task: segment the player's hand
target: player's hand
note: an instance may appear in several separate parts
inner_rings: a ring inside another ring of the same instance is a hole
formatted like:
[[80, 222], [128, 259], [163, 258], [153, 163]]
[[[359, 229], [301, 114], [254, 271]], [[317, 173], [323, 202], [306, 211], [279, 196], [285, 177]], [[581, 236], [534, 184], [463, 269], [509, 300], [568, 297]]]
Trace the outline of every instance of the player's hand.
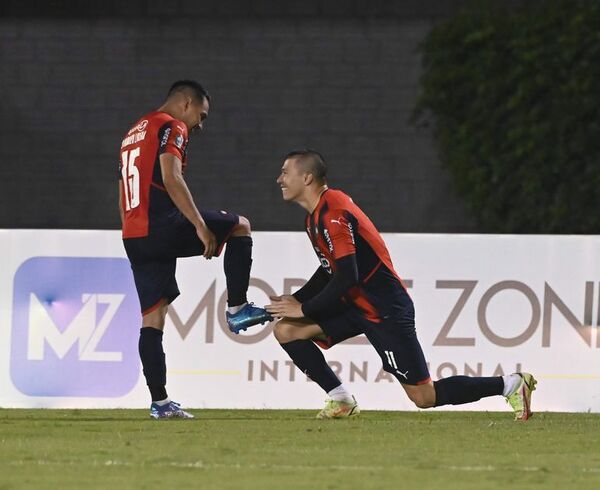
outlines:
[[270, 296], [272, 303], [264, 307], [271, 314], [277, 317], [298, 318], [304, 318], [304, 315], [301, 308], [301, 303], [296, 298], [291, 295], [284, 295], [280, 296]]
[[196, 229], [197, 234], [204, 246], [204, 251], [203, 256], [207, 259], [211, 259], [215, 254], [217, 250], [217, 242], [215, 236], [207, 226], [203, 225], [204, 226], [198, 226]]
[[273, 301], [280, 301], [284, 299], [290, 298], [295, 299], [293, 296], [294, 295], [281, 295], [277, 296], [269, 296], [270, 300]]

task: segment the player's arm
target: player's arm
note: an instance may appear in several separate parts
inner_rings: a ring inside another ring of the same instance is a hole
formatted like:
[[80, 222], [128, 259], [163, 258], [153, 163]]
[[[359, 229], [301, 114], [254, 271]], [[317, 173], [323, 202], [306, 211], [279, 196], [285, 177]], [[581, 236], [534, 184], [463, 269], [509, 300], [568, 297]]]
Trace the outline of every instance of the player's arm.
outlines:
[[356, 248], [354, 234], [356, 223], [352, 224], [355, 220], [349, 212], [342, 209], [333, 209], [323, 217], [324, 234], [329, 237], [328, 243], [331, 256], [335, 265], [332, 269], [333, 275], [325, 287], [316, 295], [302, 302], [302, 313], [309, 318], [315, 318], [331, 310], [332, 306], [339, 304], [340, 299], [353, 287], [359, 283], [358, 276], [358, 265], [356, 259]]
[[213, 257], [217, 249], [217, 243], [214, 235], [206, 225], [194, 202], [191, 194], [182, 174], [182, 162], [180, 158], [170, 152], [165, 152], [160, 155], [160, 164], [163, 183], [165, 188], [173, 202], [181, 212], [193, 225], [196, 229], [198, 236], [204, 245], [205, 250], [203, 255], [207, 258]]
[[328, 242], [330, 255], [335, 265], [332, 269], [333, 274], [331, 280], [317, 295], [302, 302], [302, 311], [305, 317], [314, 318], [327, 313], [337, 306], [340, 300], [353, 287], [359, 283], [358, 267], [356, 255], [355, 237], [356, 223], [354, 218], [348, 211], [341, 209], [333, 209], [323, 217], [324, 235], [329, 237]]
[[337, 270], [333, 275], [332, 279], [327, 281], [326, 285], [315, 295], [303, 301], [302, 295], [298, 296], [299, 291], [293, 295], [289, 295], [276, 297], [270, 297], [272, 303], [265, 306], [268, 312], [275, 316], [281, 317], [298, 318], [306, 317], [313, 318], [328, 312], [333, 308], [337, 308], [339, 301], [349, 289], [358, 283], [358, 271], [355, 253], [343, 257], [335, 261]]
[[[266, 307], [267, 311], [276, 316], [284, 316], [292, 318], [306, 317], [313, 318], [328, 312], [333, 308], [337, 308], [340, 300], [348, 291], [359, 282], [355, 243], [353, 232], [354, 228], [350, 224], [351, 215], [342, 210], [337, 212], [332, 211], [326, 219], [326, 231], [330, 239], [330, 250], [335, 262], [332, 276], [316, 295], [303, 297], [294, 296], [281, 299]], [[319, 279], [315, 278], [315, 282]]]
[[123, 197], [121, 189], [121, 184], [119, 184], [119, 190], [118, 188], [119, 198], [119, 211], [121, 223], [122, 227], [124, 223], [124, 214]]
[[[308, 281], [297, 291], [291, 295], [269, 296], [272, 301], [278, 305], [272, 308], [285, 308], [287, 304], [291, 308], [286, 316], [295, 317], [291, 315], [303, 316], [300, 307], [301, 307], [301, 303], [317, 295], [329, 282], [329, 276], [325, 270], [320, 266]], [[272, 313], [279, 317], [278, 312], [272, 310]], [[268, 305], [268, 307], [273, 305]]]
[[301, 306], [302, 313], [307, 317], [314, 318], [330, 311], [333, 305], [337, 305], [342, 297], [353, 287], [359, 282], [357, 262], [355, 253], [340, 258], [335, 261], [336, 269], [331, 280], [327, 284], [324, 289], [315, 296], [303, 302]]
[[295, 299], [302, 303], [315, 296], [325, 288], [329, 282], [330, 278], [326, 271], [321, 267], [319, 266], [312, 276], [301, 288], [292, 295]]

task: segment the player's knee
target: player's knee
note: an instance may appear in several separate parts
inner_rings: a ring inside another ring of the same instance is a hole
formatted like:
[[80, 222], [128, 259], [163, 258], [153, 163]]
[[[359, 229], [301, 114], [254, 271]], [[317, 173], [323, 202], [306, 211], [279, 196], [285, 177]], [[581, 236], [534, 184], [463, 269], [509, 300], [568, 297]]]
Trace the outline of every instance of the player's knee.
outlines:
[[275, 325], [273, 329], [273, 333], [277, 341], [282, 344], [294, 341], [300, 338], [295, 334], [295, 329], [289, 324], [282, 320], [279, 320]]
[[411, 399], [417, 408], [425, 409], [433, 407], [433, 405], [430, 401], [423, 397], [417, 397], [411, 398]]
[[425, 409], [433, 407], [436, 401], [426, 393], [419, 392], [415, 393], [409, 394], [409, 397], [416, 407], [423, 409]]
[[151, 327], [162, 331], [164, 328], [165, 318], [157, 314], [150, 314], [152, 315], [147, 315], [143, 317], [142, 323], [143, 327]]
[[414, 386], [409, 387], [404, 385], [405, 389], [410, 400], [414, 403], [416, 407], [423, 409], [430, 408], [435, 406], [435, 392], [433, 388], [428, 385]]
[[143, 326], [150, 326], [159, 330], [163, 330], [165, 322], [168, 306], [167, 304], [163, 304], [154, 310], [144, 315], [142, 320]]
[[273, 328], [273, 334], [279, 343], [285, 343], [289, 342], [288, 338], [289, 334], [289, 325], [288, 325], [281, 321], [278, 321]]
[[251, 234], [251, 225], [249, 220], [245, 217], [240, 215], [238, 225], [236, 226], [235, 233], [236, 236], [250, 236]]

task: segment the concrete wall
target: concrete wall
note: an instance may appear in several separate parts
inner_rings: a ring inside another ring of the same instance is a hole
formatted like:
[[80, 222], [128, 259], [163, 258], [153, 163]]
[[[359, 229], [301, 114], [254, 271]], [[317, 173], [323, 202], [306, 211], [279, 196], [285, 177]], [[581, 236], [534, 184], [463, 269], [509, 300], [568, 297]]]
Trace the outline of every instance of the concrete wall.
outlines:
[[448, 173], [440, 166], [429, 131], [412, 128], [407, 121], [417, 93], [420, 68], [419, 44], [434, 23], [452, 13], [462, 3], [458, 1], [401, 2], [308, 0], [285, 2], [253, 1], [139, 1], [127, 2], [3, 2], [0, 8], [0, 137], [0, 178], [4, 187], [0, 195], [0, 228], [118, 228], [117, 165], [121, 136], [139, 116], [159, 106], [170, 84], [180, 78], [197, 78], [211, 93], [212, 107], [204, 132], [190, 143], [187, 179], [200, 208], [225, 208], [248, 216], [257, 230], [301, 230], [302, 210], [282, 202], [275, 182], [284, 154], [292, 148], [309, 146], [321, 151], [329, 162], [331, 186], [344, 189], [368, 212], [382, 231], [439, 232], [476, 231], [476, 225], [452, 190]]

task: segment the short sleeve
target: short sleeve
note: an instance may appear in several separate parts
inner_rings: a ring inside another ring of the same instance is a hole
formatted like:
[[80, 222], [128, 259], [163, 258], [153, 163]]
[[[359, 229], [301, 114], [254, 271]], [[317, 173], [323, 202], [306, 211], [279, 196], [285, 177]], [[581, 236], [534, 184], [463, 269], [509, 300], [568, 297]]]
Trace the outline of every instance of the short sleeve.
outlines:
[[354, 234], [355, 230], [353, 224], [352, 216], [345, 210], [332, 210], [323, 218], [324, 237], [330, 252], [335, 260], [356, 253], [355, 240]]
[[159, 133], [159, 155], [165, 153], [171, 153], [184, 161], [185, 157], [186, 149], [188, 142], [188, 132], [185, 124], [177, 120], [173, 120], [163, 126]]

